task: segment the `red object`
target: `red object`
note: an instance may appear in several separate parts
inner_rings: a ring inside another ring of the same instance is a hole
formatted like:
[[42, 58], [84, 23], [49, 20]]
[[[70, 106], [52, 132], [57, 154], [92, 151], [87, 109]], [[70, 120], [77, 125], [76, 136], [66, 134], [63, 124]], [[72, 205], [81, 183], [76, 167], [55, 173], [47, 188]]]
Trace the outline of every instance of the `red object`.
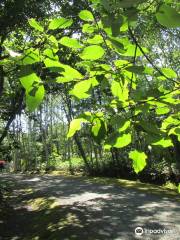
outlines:
[[7, 163], [3, 160], [0, 160], [0, 164], [5, 164]]

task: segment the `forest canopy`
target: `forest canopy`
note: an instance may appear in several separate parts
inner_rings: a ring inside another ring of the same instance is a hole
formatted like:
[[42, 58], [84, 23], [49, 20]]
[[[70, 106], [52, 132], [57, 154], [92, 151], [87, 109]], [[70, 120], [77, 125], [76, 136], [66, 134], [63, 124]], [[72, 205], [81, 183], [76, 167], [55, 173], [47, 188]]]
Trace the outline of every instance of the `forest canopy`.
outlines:
[[51, 166], [54, 160], [80, 156], [83, 160], [86, 170], [92, 172], [99, 171], [108, 174], [112, 168], [114, 174], [126, 174], [122, 171], [130, 171], [137, 174], [144, 170], [152, 172], [159, 169], [161, 173], [167, 168], [169, 173], [179, 176], [180, 166], [180, 115], [179, 48], [179, 30], [180, 24], [179, 1], [165, 0], [118, 0], [64, 1], [3, 0], [0, 4], [0, 118], [0, 131], [1, 157], [5, 156], [4, 152], [8, 153], [7, 158], [16, 162], [19, 169], [38, 168], [45, 162], [46, 167]]

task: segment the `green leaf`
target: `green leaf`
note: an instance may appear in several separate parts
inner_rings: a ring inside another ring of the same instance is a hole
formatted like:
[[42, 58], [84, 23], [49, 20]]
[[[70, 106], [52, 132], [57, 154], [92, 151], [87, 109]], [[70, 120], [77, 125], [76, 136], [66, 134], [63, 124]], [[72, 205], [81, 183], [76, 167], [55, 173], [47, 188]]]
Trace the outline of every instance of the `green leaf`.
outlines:
[[162, 130], [167, 130], [165, 129], [169, 128], [173, 126], [177, 126], [180, 125], [180, 120], [175, 118], [176, 117], [171, 116], [167, 117], [167, 118], [163, 120], [162, 125]]
[[61, 18], [57, 18], [52, 20], [51, 21], [49, 25], [49, 30], [53, 30], [57, 29], [61, 28], [59, 29], [64, 29], [72, 25], [73, 24], [73, 20], [71, 19]]
[[156, 113], [157, 115], [161, 115], [166, 114], [170, 112], [170, 108], [166, 106], [162, 106], [164, 107], [157, 107], [156, 109]]
[[128, 84], [126, 81], [124, 84], [121, 82], [113, 80], [111, 86], [111, 90], [113, 95], [117, 97], [118, 97], [119, 101], [124, 102], [128, 100], [129, 94]]
[[113, 147], [118, 148], [122, 148], [130, 144], [132, 140], [131, 138], [131, 134], [123, 134], [123, 135], [117, 138], [116, 141], [116, 142], [113, 146]]
[[58, 61], [58, 56], [54, 53], [57, 52], [53, 50], [55, 49], [52, 49], [48, 48], [44, 50], [43, 55], [45, 55], [45, 56], [50, 58], [51, 59], [55, 61]]
[[69, 138], [73, 137], [75, 133], [81, 129], [81, 124], [87, 122], [87, 120], [83, 118], [79, 118], [77, 119], [73, 119], [70, 124], [69, 130], [67, 136]]
[[169, 136], [172, 134], [176, 135], [178, 139], [179, 143], [180, 141], [180, 127], [174, 127], [176, 128], [171, 128], [169, 132], [168, 133]]
[[92, 123], [93, 125], [91, 131], [94, 139], [99, 145], [104, 138], [105, 138], [106, 132], [106, 125], [104, 121], [105, 120], [103, 120], [99, 118], [95, 118]]
[[130, 8], [141, 3], [145, 2], [147, 0], [122, 0], [120, 1], [119, 1], [118, 5], [120, 6], [118, 7], [125, 8]]
[[48, 59], [50, 58], [46, 58], [44, 61], [45, 66], [52, 72], [63, 72], [64, 70], [63, 63], [62, 65], [59, 61]]
[[90, 34], [94, 32], [96, 28], [94, 26], [87, 23], [83, 25], [82, 30], [83, 33], [89, 33]]
[[128, 66], [130, 67], [126, 67], [125, 69], [130, 72], [138, 74], [144, 74], [145, 67], [141, 66]]
[[103, 37], [100, 35], [96, 35], [92, 38], [87, 40], [88, 43], [91, 44], [99, 44], [103, 42]]
[[40, 62], [39, 52], [37, 48], [36, 50], [34, 49], [29, 49], [25, 51], [24, 54], [24, 55], [18, 62], [19, 65], [30, 65], [35, 63]]
[[178, 186], [178, 193], [180, 193], [180, 183]]
[[168, 68], [161, 68], [161, 70], [163, 73], [165, 75], [169, 78], [177, 78], [177, 75], [172, 69]]
[[133, 160], [133, 168], [136, 173], [138, 173], [144, 169], [147, 163], [146, 162], [147, 156], [144, 152], [140, 152], [136, 150], [132, 151], [129, 154], [129, 158]]
[[180, 27], [180, 14], [174, 9], [167, 5], [163, 4], [164, 5], [161, 5], [157, 13], [156, 12], [156, 17], [158, 22], [165, 27], [170, 28], [175, 28]]
[[153, 134], [157, 135], [161, 134], [161, 132], [159, 128], [157, 127], [156, 123], [152, 122], [149, 121], [149, 122], [142, 120], [138, 123], [140, 123], [140, 125], [145, 131], [146, 132], [149, 134], [149, 133], [153, 133]]
[[58, 42], [56, 38], [52, 35], [49, 37], [48, 38], [48, 39], [51, 43], [50, 43], [52, 46], [51, 42], [52, 44], [53, 42], [53, 48], [56, 48], [57, 50], [58, 46]]
[[93, 22], [94, 20], [93, 14], [89, 11], [87, 10], [82, 10], [79, 14], [80, 19], [85, 20], [83, 21], [88, 21]]
[[80, 55], [80, 57], [84, 60], [96, 60], [102, 58], [105, 53], [104, 49], [101, 47], [97, 45], [91, 45], [93, 46], [89, 46], [85, 48], [84, 48], [83, 52]]
[[82, 48], [82, 46], [77, 39], [75, 39], [67, 37], [62, 37], [59, 42], [61, 44], [67, 47], [77, 49]]
[[33, 72], [31, 73], [27, 74], [29, 75], [25, 75], [21, 77], [20, 76], [20, 81], [22, 85], [26, 90], [27, 92], [30, 91], [31, 87], [32, 87], [33, 83], [38, 83], [40, 82], [40, 78], [36, 75], [37, 74]]
[[42, 32], [44, 31], [44, 28], [34, 19], [32, 18], [28, 20], [29, 25], [34, 28], [34, 29], [39, 31]]
[[125, 118], [123, 118], [119, 116], [113, 116], [110, 123], [112, 124], [113, 128], [115, 128], [115, 129], [119, 131], [117, 132], [122, 132], [126, 131], [130, 126], [131, 124], [132, 123]]
[[173, 146], [173, 144], [170, 138], [169, 139], [165, 138], [167, 139], [163, 138], [161, 139], [156, 142], [152, 142], [151, 144], [155, 146], [159, 146], [165, 148]]
[[29, 110], [30, 111], [32, 112], [33, 111], [38, 107], [43, 100], [44, 98], [45, 90], [43, 85], [38, 86], [35, 88], [37, 88], [33, 97], [32, 95], [31, 97], [30, 93], [26, 92], [26, 103]]
[[84, 99], [89, 97], [91, 95], [88, 92], [91, 88], [97, 86], [99, 84], [97, 80], [95, 79], [97, 78], [90, 78], [92, 79], [85, 80], [80, 82], [75, 85], [73, 89], [69, 92], [70, 94], [75, 96], [80, 99]]
[[[143, 54], [139, 48], [138, 47], [136, 51], [136, 46], [134, 44], [130, 44], [124, 47], [126, 47], [126, 52], [124, 53], [119, 53], [124, 56], [128, 56], [132, 57], [135, 56], [135, 51], [136, 53], [136, 57], [143, 56]], [[146, 53], [148, 53], [148, 50], [146, 48], [142, 47], [143, 51]]]
[[122, 148], [130, 144], [132, 140], [131, 135], [132, 134], [123, 134], [123, 135], [117, 132], [113, 132], [107, 139], [104, 146], [105, 147], [103, 148], [108, 150], [113, 147], [118, 148]]
[[45, 66], [51, 70], [51, 71], [56, 72], [60, 72], [62, 76], [63, 77], [57, 77], [56, 80], [57, 83], [67, 82], [80, 80], [81, 79], [83, 78], [82, 74], [80, 72], [73, 68], [68, 65], [63, 64], [57, 61], [54, 61], [48, 58], [44, 60]]
[[117, 37], [120, 33], [120, 28], [123, 22], [123, 18], [121, 17], [117, 18], [119, 19], [113, 19], [115, 18], [112, 19], [111, 24], [112, 35], [113, 37]]

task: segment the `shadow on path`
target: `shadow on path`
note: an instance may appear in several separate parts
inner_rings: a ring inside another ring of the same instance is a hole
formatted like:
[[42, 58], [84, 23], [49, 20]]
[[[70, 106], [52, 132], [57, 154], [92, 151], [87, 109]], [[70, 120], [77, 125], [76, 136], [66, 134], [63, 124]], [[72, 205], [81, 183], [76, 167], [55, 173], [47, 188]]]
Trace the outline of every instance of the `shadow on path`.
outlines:
[[[137, 237], [134, 233], [134, 229], [138, 226], [148, 229], [164, 229], [180, 233], [179, 204], [171, 198], [144, 193], [134, 190], [118, 187], [120, 186], [96, 184], [85, 181], [80, 178], [76, 178], [57, 176], [33, 176], [29, 177], [22, 175], [2, 175], [0, 180], [14, 184], [14, 190], [10, 199], [12, 208], [6, 209], [6, 212], [0, 212], [0, 235], [2, 240], [18, 239], [27, 240], [74, 240], [111, 240], [154, 239], [168, 239], [179, 240], [179, 234], [158, 234], [144, 235]], [[51, 204], [47, 206], [43, 205], [37, 209], [32, 207], [29, 201], [40, 199], [47, 199]]]

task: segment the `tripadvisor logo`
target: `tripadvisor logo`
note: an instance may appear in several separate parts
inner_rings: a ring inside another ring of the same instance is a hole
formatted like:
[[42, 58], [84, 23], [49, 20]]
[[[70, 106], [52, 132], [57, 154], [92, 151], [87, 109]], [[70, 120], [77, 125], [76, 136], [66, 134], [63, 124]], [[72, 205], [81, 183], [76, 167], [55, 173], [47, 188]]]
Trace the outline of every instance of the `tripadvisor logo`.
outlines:
[[142, 227], [136, 227], [135, 229], [135, 233], [137, 236], [141, 236], [144, 232]]

